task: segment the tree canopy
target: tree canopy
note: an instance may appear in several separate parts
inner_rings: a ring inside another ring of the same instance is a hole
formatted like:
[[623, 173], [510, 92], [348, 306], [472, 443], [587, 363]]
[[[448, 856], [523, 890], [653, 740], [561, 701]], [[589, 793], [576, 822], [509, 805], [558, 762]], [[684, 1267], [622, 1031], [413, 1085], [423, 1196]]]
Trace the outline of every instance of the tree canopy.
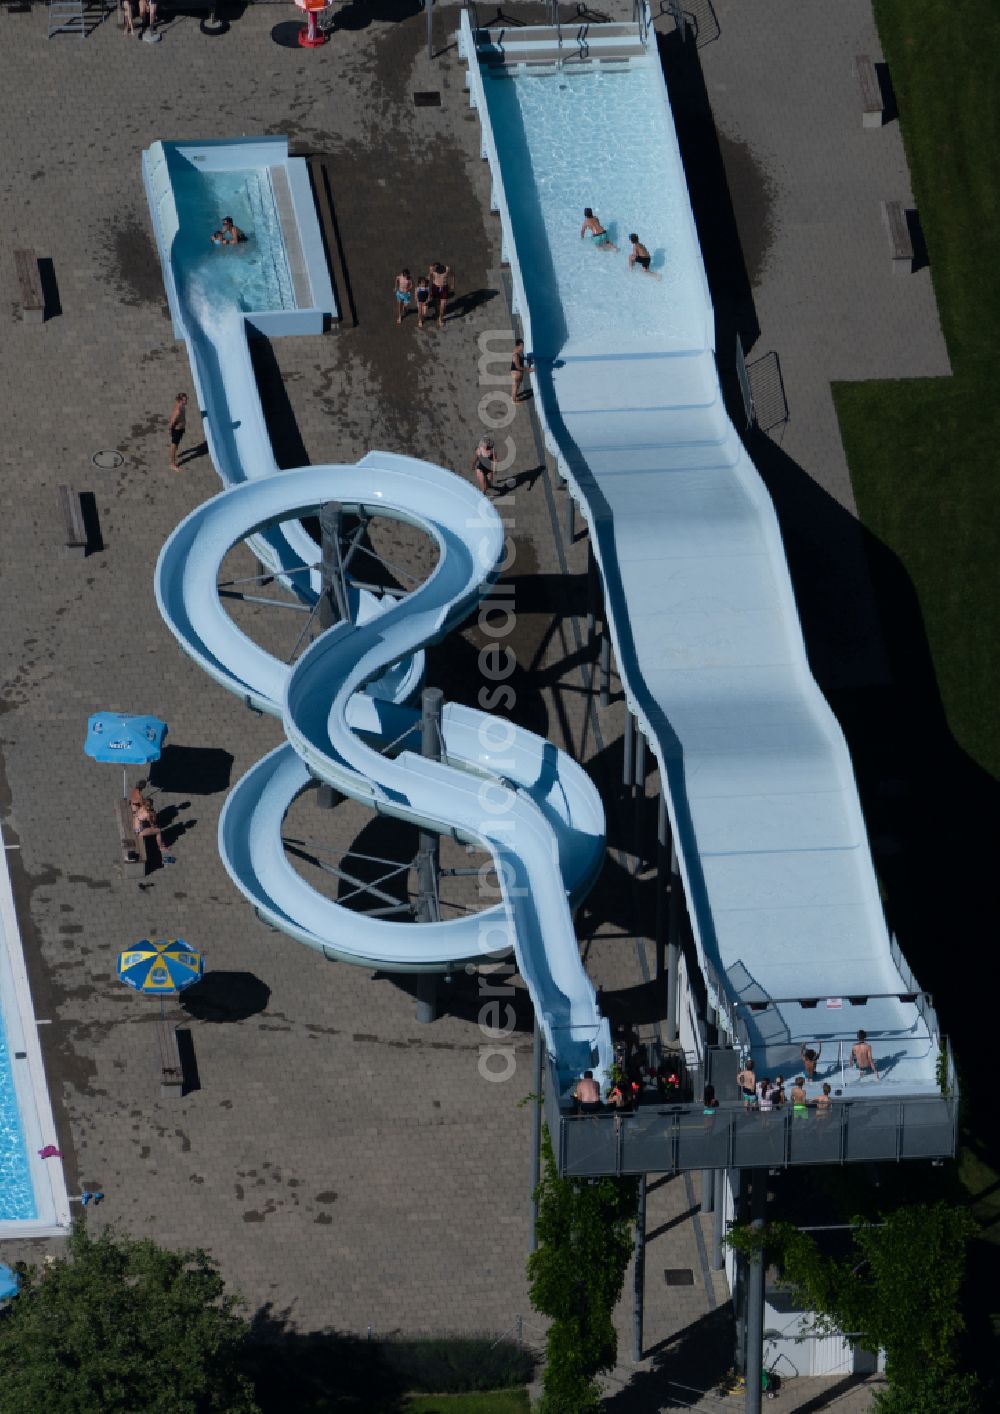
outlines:
[[151, 1414], [258, 1414], [251, 1383], [238, 1367], [249, 1329], [212, 1259], [204, 1250], [171, 1251], [148, 1239], [134, 1240], [111, 1227], [93, 1238], [83, 1223], [75, 1224], [64, 1256], [48, 1267], [22, 1268], [22, 1290], [0, 1316], [0, 1414], [136, 1414], [147, 1411]]
[[592, 1376], [613, 1366], [618, 1352], [613, 1316], [633, 1247], [632, 1226], [636, 1213], [637, 1188], [635, 1179], [571, 1180], [559, 1177], [548, 1130], [543, 1140], [543, 1176], [538, 1191], [537, 1249], [527, 1260], [533, 1307], [551, 1318], [539, 1414], [589, 1414], [599, 1408], [599, 1392]]
[[783, 1283], [803, 1308], [812, 1312], [811, 1327], [820, 1333], [859, 1332], [869, 1349], [885, 1349], [889, 1390], [876, 1396], [878, 1414], [918, 1410], [923, 1414], [968, 1414], [980, 1406], [977, 1381], [956, 1371], [957, 1339], [964, 1327], [959, 1301], [966, 1246], [977, 1227], [967, 1209], [942, 1202], [904, 1206], [874, 1222], [855, 1218], [854, 1251], [844, 1260], [823, 1254], [812, 1238], [789, 1224], [772, 1222], [759, 1231], [738, 1223], [727, 1238], [732, 1246], [750, 1255], [758, 1247], [781, 1267]]

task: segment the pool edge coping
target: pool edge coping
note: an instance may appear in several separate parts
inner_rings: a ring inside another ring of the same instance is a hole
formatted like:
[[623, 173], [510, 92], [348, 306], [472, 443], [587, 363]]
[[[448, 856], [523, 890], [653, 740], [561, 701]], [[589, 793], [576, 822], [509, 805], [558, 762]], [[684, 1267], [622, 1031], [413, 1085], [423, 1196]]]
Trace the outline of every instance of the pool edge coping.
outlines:
[[[70, 1206], [61, 1156], [42, 1160], [37, 1150], [49, 1145], [59, 1148], [58, 1139], [25, 960], [23, 940], [19, 925], [6, 855], [8, 847], [0, 821], [0, 959], [14, 982], [11, 999], [0, 989], [0, 1002], [11, 1058], [11, 1068], [36, 1206], [36, 1217], [21, 1219], [0, 1219], [0, 1240], [66, 1236], [71, 1225]], [[17, 1049], [27, 1052], [23, 1066], [14, 1063]]]

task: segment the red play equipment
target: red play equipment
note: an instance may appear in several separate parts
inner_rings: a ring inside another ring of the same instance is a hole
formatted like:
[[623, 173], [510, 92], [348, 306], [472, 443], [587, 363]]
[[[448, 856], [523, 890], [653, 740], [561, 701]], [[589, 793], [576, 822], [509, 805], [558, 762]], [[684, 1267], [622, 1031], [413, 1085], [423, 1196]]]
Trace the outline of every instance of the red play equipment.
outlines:
[[302, 47], [319, 47], [327, 42], [329, 36], [318, 29], [318, 17], [321, 12], [329, 7], [330, 0], [295, 0], [296, 6], [305, 12], [307, 19], [307, 25], [299, 30], [298, 37], [298, 44]]

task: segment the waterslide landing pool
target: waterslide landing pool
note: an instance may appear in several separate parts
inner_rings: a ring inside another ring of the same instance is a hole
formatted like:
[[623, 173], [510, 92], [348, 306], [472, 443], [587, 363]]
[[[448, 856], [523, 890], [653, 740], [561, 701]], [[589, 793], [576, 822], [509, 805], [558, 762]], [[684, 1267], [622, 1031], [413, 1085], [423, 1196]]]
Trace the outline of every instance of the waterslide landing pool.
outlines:
[[[504, 185], [531, 310], [533, 350], [540, 357], [571, 357], [703, 348], [706, 311], [700, 259], [685, 236], [689, 212], [677, 147], [662, 142], [662, 96], [657, 73], [643, 60], [626, 67], [568, 71], [534, 65], [530, 71], [483, 70], [489, 111], [499, 151]], [[579, 235], [585, 206], [593, 209], [619, 250], [611, 253]], [[627, 256], [632, 231], [647, 245], [658, 280], [628, 269]]]

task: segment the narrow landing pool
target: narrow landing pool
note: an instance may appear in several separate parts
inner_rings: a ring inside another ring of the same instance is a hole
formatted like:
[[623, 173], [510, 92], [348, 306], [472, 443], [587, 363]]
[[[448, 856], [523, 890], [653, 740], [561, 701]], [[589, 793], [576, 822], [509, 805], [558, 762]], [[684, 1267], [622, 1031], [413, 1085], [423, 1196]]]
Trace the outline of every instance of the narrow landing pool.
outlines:
[[[533, 352], [542, 356], [679, 351], [704, 347], [705, 284], [697, 244], [688, 234], [691, 219], [679, 150], [664, 138], [674, 130], [664, 119], [663, 86], [650, 58], [639, 58], [621, 67], [600, 65], [574, 71], [540, 66], [483, 69], [484, 86], [531, 315]], [[590, 205], [619, 249], [616, 253], [599, 249], [591, 239], [580, 239], [583, 209]], [[629, 233], [635, 232], [648, 248], [658, 280], [628, 268]]]
[[[178, 169], [173, 182], [179, 225], [173, 252], [181, 295], [200, 311], [231, 309], [247, 312], [295, 308], [296, 303], [269, 172], [266, 168], [252, 170], [200, 171], [192, 166]], [[211, 237], [228, 215], [248, 238], [237, 245], [213, 245]]]

